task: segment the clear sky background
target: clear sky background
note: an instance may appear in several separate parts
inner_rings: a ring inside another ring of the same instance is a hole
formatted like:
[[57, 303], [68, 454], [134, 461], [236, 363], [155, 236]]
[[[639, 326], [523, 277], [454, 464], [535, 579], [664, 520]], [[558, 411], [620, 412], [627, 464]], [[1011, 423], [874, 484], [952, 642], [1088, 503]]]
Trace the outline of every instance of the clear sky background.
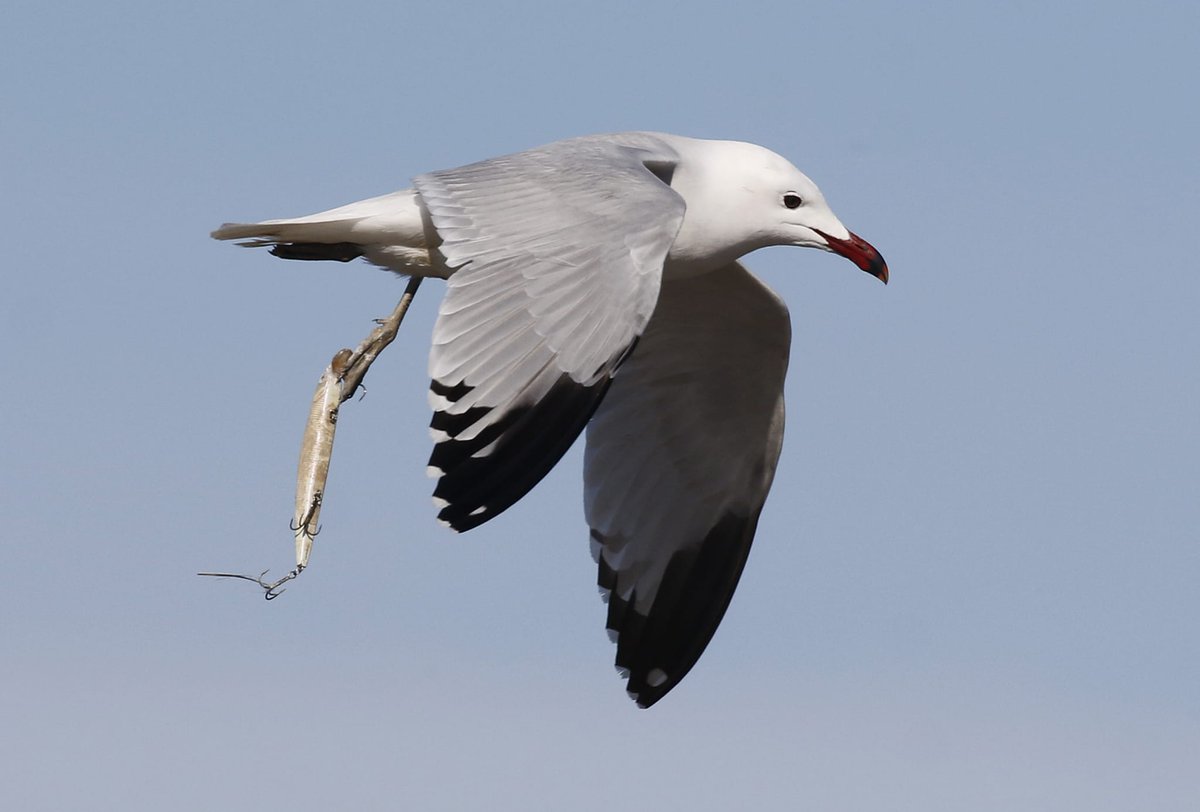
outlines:
[[[6, 6], [0, 41], [0, 208], [5, 286], [0, 308], [6, 375], [0, 442], [0, 807], [16, 810], [486, 809], [1193, 810], [1200, 808], [1200, 428], [1200, 279], [1196, 235], [1200, 222], [1200, 11], [1195, 3], [440, 3], [16, 2]], [[462, 537], [438, 527], [429, 498], [425, 356], [441, 283], [425, 285], [398, 340], [370, 372], [367, 399], [344, 406], [321, 534], [306, 575], [269, 605], [250, 584], [196, 578], [197, 570], [285, 571], [293, 558], [288, 523], [299, 439], [313, 385], [334, 350], [359, 341], [400, 296], [402, 281], [363, 264], [288, 263], [207, 239], [221, 221], [295, 216], [408, 186], [413, 175], [576, 135], [632, 128], [755, 141], [786, 155], [821, 185], [837, 214], [888, 258], [893, 282], [885, 288], [838, 256], [772, 248], [747, 262], [789, 302], [795, 323], [787, 443], [745, 575], [724, 623], [693, 673], [652, 711], [637, 710], [614, 672], [582, 516], [579, 446], [513, 511]]]

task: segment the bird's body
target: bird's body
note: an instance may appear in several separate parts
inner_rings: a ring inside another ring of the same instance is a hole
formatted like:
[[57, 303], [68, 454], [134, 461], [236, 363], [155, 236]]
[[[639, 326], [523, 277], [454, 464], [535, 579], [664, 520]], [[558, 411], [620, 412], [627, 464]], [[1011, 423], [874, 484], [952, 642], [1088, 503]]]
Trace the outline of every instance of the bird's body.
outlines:
[[476, 527], [515, 503], [547, 473], [587, 425], [585, 508], [602, 587], [609, 600], [608, 628], [618, 643], [617, 665], [629, 674], [628, 689], [641, 706], [650, 706], [679, 682], [697, 660], [720, 622], [740, 576], [780, 453], [783, 429], [783, 385], [790, 341], [788, 313], [781, 300], [736, 261], [761, 246], [790, 244], [836, 251], [886, 282], [887, 267], [874, 249], [842, 227], [813, 183], [779, 155], [756, 145], [648, 132], [583, 137], [416, 178], [413, 188], [301, 218], [222, 226], [213, 236], [268, 247], [281, 258], [346, 260], [360, 256], [399, 273], [447, 278], [448, 289], [434, 331], [430, 362], [434, 449], [430, 462], [440, 519], [459, 531]]

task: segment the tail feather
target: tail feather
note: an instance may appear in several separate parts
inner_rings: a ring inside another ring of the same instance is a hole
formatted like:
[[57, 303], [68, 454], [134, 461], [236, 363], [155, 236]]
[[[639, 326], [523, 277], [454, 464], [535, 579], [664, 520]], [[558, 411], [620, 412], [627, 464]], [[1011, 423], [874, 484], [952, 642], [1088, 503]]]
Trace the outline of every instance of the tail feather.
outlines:
[[294, 220], [270, 220], [257, 223], [226, 223], [211, 233], [211, 237], [218, 240], [246, 240], [242, 244], [251, 247], [260, 247], [282, 243], [299, 242], [318, 243], [364, 242], [369, 240], [370, 234], [360, 233], [356, 236], [355, 231], [362, 232], [363, 218], [318, 222], [298, 222]]
[[238, 244], [247, 247], [266, 247], [276, 256], [287, 259], [348, 261], [361, 257], [378, 266], [403, 274], [442, 275], [446, 269], [433, 266], [426, 233], [426, 216], [414, 190], [410, 189], [352, 203], [335, 209], [298, 218], [269, 220], [257, 223], [226, 223], [210, 234], [217, 240], [239, 240]]
[[405, 190], [356, 202], [337, 208], [298, 218], [268, 220], [257, 223], [226, 223], [211, 233], [212, 238], [219, 240], [246, 240], [245, 245], [257, 247], [286, 243], [315, 244], [396, 245], [422, 247], [425, 242], [421, 212], [413, 190]]

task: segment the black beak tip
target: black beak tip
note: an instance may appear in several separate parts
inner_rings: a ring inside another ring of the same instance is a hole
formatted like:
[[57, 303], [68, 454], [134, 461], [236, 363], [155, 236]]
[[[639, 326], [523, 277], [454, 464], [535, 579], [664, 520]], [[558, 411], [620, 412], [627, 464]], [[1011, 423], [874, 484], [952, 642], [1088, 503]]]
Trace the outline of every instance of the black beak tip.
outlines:
[[888, 267], [882, 257], [876, 252], [873, 262], [864, 270], [879, 279], [884, 285], [888, 285], [889, 277]]

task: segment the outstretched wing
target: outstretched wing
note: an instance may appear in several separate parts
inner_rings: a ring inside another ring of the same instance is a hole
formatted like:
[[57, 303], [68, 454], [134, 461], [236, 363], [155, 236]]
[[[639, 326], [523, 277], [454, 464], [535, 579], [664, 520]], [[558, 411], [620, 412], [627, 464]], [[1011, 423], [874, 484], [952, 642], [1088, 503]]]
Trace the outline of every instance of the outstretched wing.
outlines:
[[585, 505], [601, 586], [609, 603], [607, 626], [617, 645], [616, 665], [628, 675], [627, 690], [642, 707], [649, 707], [674, 687], [697, 661], [724, 616], [747, 558], [759, 516], [772, 481], [781, 446], [784, 420], [783, 392], [790, 342], [790, 323], [785, 304], [768, 288], [737, 263], [704, 276], [664, 281], [657, 309], [631, 359], [623, 366], [588, 428], [585, 462]]
[[434, 495], [441, 509], [439, 518], [459, 531], [477, 526], [515, 503], [549, 471], [580, 433], [603, 396], [615, 371], [649, 321], [657, 300], [663, 263], [683, 218], [685, 203], [663, 180], [678, 158], [663, 142], [648, 136], [579, 138], [414, 179], [416, 187], [442, 242], [439, 249], [452, 272], [434, 331], [430, 360], [432, 428], [436, 445], [430, 460], [431, 474], [440, 477]]

